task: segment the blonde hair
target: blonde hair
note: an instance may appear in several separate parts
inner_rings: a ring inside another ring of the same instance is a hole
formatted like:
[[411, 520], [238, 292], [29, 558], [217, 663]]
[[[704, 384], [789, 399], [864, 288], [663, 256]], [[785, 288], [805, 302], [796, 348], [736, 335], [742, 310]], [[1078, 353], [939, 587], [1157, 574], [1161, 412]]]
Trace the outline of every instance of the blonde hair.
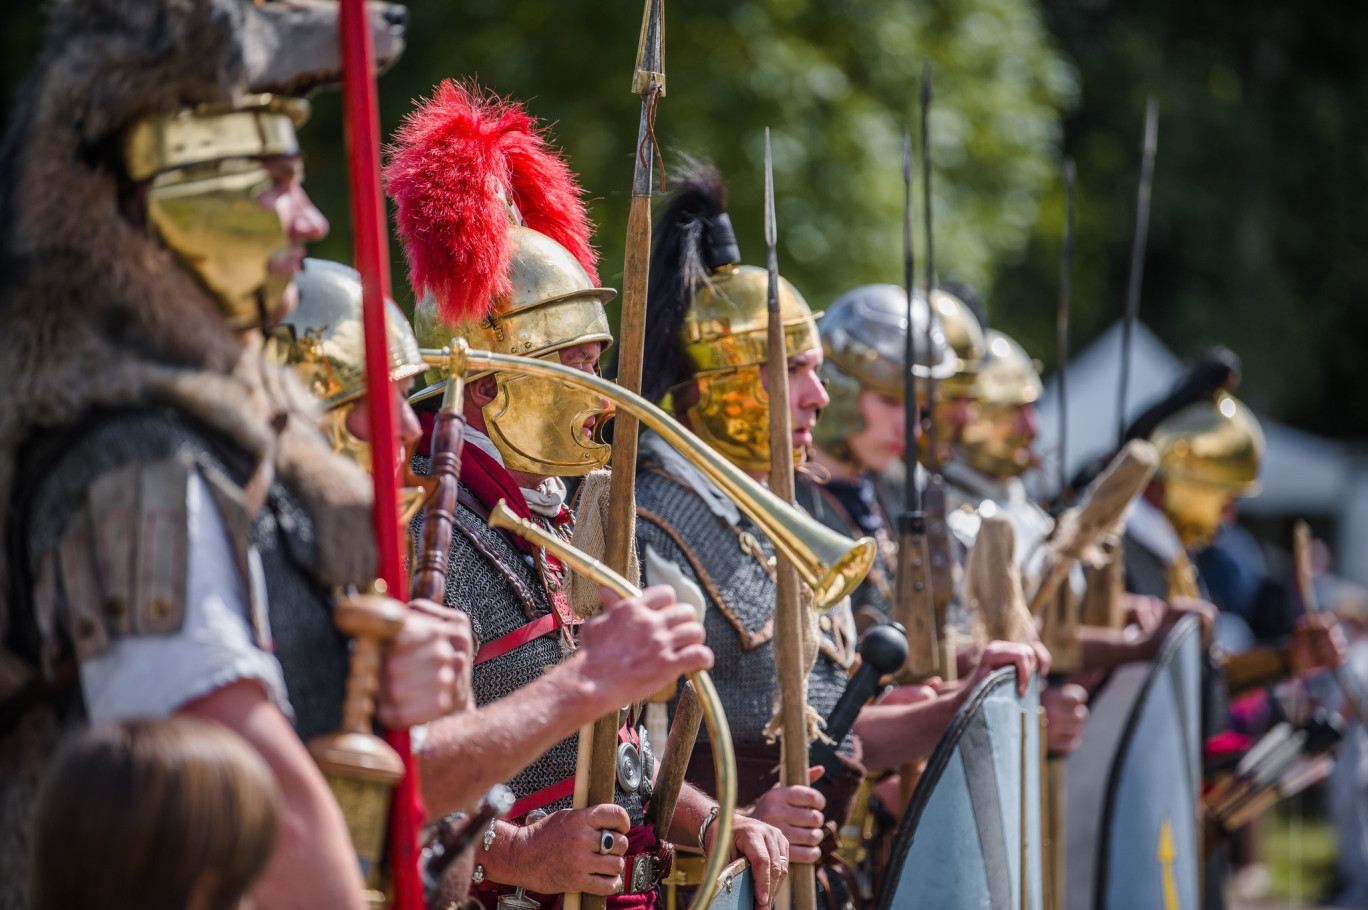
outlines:
[[33, 910], [112, 910], [137, 907], [141, 910], [184, 910], [192, 901], [203, 910], [235, 910], [265, 867], [272, 853], [279, 825], [279, 798], [274, 779], [262, 757], [229, 729], [201, 719], [178, 717], [163, 721], [135, 720], [92, 727], [65, 745], [43, 783], [36, 809], [30, 871]]

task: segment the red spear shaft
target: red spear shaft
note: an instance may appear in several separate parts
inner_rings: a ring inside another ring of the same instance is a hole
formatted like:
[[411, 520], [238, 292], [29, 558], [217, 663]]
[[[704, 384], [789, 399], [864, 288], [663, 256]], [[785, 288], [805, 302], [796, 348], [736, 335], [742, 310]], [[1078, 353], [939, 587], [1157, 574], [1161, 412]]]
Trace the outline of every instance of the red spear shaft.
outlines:
[[[380, 181], [378, 108], [374, 54], [363, 0], [341, 0], [340, 33], [355, 264], [362, 277], [369, 430], [373, 456], [374, 518], [380, 563], [380, 577], [392, 597], [407, 601], [407, 578], [403, 568], [397, 500], [399, 447], [395, 405], [389, 377], [384, 301], [390, 292], [388, 249]], [[422, 892], [419, 886], [417, 832], [420, 821], [416, 783], [408, 730], [386, 732], [386, 740], [400, 754], [406, 770], [393, 795], [389, 843], [397, 910], [422, 910]]]

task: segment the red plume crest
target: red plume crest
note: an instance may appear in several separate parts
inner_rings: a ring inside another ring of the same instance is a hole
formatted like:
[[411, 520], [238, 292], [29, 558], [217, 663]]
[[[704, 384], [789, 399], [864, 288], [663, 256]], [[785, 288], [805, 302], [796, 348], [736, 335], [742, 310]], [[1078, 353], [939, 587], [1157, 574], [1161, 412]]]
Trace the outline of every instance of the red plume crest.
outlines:
[[581, 188], [561, 156], [551, 148], [538, 124], [519, 104], [449, 80], [440, 84], [433, 95], [408, 116], [396, 135], [384, 173], [385, 190], [396, 205], [398, 229], [409, 266], [410, 283], [418, 294], [432, 293], [448, 325], [490, 314], [496, 301], [511, 293], [509, 219], [498, 189], [521, 211], [525, 225], [561, 243], [584, 267], [597, 286], [597, 254], [590, 242], [590, 228]]

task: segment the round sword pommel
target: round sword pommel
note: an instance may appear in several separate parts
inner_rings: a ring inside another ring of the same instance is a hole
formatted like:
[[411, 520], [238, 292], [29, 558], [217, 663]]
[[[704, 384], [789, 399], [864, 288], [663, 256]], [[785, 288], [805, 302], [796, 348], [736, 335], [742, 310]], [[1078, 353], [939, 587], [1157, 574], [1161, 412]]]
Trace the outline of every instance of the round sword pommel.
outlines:
[[905, 663], [908, 653], [908, 643], [904, 628], [899, 623], [880, 623], [869, 628], [861, 640], [858, 649], [863, 663], [876, 669], [880, 675], [886, 675], [897, 671]]

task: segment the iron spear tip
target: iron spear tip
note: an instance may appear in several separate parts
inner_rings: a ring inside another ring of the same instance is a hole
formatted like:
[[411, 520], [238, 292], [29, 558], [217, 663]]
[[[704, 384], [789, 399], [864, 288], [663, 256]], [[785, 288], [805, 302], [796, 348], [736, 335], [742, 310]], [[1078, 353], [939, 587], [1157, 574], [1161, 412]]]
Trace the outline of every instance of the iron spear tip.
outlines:
[[660, 95], [665, 95], [664, 50], [664, 33], [663, 0], [645, 0], [643, 19], [632, 89], [635, 94], [644, 95], [652, 90], [652, 82]]
[[904, 133], [903, 142], [903, 155], [902, 159], [903, 169], [903, 178], [905, 183], [910, 183], [912, 179], [911, 134], [910, 128], [906, 128]]
[[765, 180], [764, 184], [765, 196], [765, 237], [768, 247], [772, 249], [777, 245], [777, 232], [775, 212], [773, 181], [772, 152], [770, 128], [765, 127], [765, 147], [764, 162]]
[[1073, 157], [1067, 157], [1064, 162], [1063, 170], [1066, 187], [1072, 189], [1076, 182], [1076, 166]]
[[1147, 100], [1144, 139], [1144, 154], [1152, 157], [1155, 153], [1157, 142], [1157, 123], [1159, 103], [1156, 95], [1150, 94]]
[[926, 58], [924, 61], [920, 92], [920, 102], [923, 108], [927, 107], [930, 104], [932, 91], [932, 68], [930, 59]]

